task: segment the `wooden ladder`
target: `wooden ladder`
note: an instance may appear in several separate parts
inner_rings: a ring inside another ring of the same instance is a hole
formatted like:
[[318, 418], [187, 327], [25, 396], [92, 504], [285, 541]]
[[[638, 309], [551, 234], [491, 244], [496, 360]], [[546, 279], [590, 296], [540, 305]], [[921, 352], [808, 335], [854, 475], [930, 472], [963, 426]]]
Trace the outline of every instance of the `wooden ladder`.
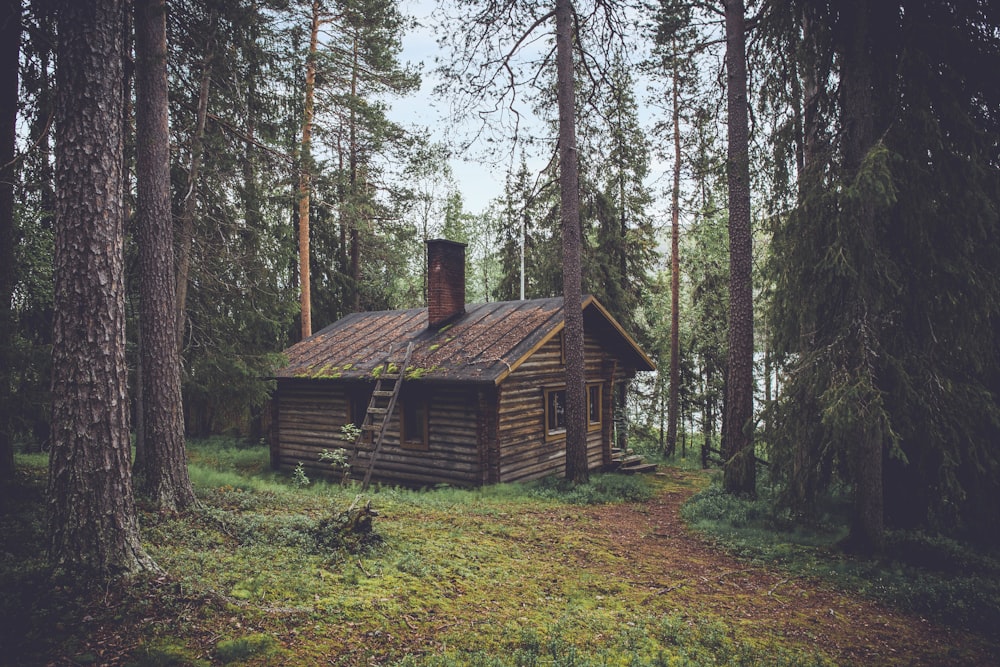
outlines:
[[[357, 466], [365, 464], [365, 474], [363, 478], [362, 491], [368, 488], [377, 457], [381, 449], [389, 421], [394, 411], [412, 351], [413, 343], [408, 343], [402, 361], [392, 359], [392, 349], [384, 360], [377, 375], [375, 384], [365, 416], [360, 428], [360, 432], [354, 444], [354, 453], [350, 470], [358, 470]], [[372, 447], [363, 446], [367, 434], [371, 434]], [[362, 452], [369, 454], [366, 459], [362, 459]]]

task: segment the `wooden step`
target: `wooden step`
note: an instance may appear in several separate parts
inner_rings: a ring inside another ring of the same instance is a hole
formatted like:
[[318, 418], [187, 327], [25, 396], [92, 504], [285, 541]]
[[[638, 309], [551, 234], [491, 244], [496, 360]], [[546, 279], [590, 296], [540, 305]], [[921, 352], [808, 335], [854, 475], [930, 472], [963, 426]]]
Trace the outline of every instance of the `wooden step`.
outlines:
[[367, 411], [369, 414], [380, 415], [384, 415], [388, 412], [388, 408], [383, 408], [369, 407]]
[[390, 391], [383, 391], [374, 391], [372, 396], [381, 397], [386, 397], [384, 398], [392, 397], [394, 392]]
[[657, 468], [657, 463], [637, 463], [623, 466], [617, 471], [627, 474], [647, 473], [654, 472]]

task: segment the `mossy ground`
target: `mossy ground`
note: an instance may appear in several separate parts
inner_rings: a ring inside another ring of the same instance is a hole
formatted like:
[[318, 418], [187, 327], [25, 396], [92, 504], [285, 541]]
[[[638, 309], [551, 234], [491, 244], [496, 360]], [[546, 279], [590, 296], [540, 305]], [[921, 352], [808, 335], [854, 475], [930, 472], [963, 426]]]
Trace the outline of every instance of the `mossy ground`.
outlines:
[[[704, 474], [671, 469], [650, 478], [603, 477], [569, 503], [558, 484], [496, 486], [476, 491], [379, 489], [366, 495], [380, 515], [375, 524], [379, 540], [333, 550], [320, 527], [355, 500], [356, 489], [315, 483], [301, 490], [265, 470], [267, 451], [214, 445], [191, 447], [192, 473], [202, 506], [178, 516], [141, 515], [145, 547], [167, 573], [96, 593], [51, 588], [40, 556], [44, 529], [38, 518], [44, 489], [41, 463], [21, 459], [17, 499], [0, 513], [5, 538], [0, 561], [0, 664], [203, 665], [673, 665], [982, 664], [999, 659], [996, 643], [981, 635], [943, 628], [788, 572], [735, 559], [688, 529], [679, 517], [680, 505], [708, 482]], [[630, 498], [626, 503], [578, 504], [603, 495]]]

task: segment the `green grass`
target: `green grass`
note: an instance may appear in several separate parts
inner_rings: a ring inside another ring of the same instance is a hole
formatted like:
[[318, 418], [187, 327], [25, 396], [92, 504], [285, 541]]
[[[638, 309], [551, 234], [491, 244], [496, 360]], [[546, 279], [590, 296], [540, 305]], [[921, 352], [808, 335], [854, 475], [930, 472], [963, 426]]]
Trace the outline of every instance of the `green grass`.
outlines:
[[[445, 487], [421, 491], [383, 487], [359, 497], [359, 487], [314, 481], [298, 489], [289, 475], [269, 471], [267, 448], [242, 446], [234, 439], [189, 441], [189, 467], [200, 505], [177, 516], [142, 511], [140, 520], [145, 548], [167, 574], [96, 592], [51, 585], [44, 560], [44, 457], [18, 457], [18, 481], [0, 509], [0, 626], [6, 633], [0, 664], [102, 664], [110, 655], [129, 665], [205, 665], [362, 664], [450, 666], [455, 665], [831, 665], [835, 658], [809, 644], [730, 620], [712, 602], [679, 591], [665, 596], [628, 580], [631, 559], [593, 529], [595, 503], [644, 503], [659, 493], [687, 493], [693, 478], [595, 475], [589, 484], [570, 488], [558, 479], [469, 489]], [[765, 508], [735, 506], [708, 492], [695, 505], [695, 522], [737, 517], [744, 530], [759, 525]], [[370, 502], [379, 515], [372, 539], [343, 540], [337, 527], [344, 510], [355, 502]], [[797, 555], [769, 557], [787, 567]], [[825, 537], [795, 547], [816, 550]], [[757, 543], [764, 545], [766, 533], [761, 527]], [[780, 521], [766, 531], [780, 532]]]
[[846, 557], [837, 547], [848, 534], [848, 503], [844, 498], [823, 498], [816, 516], [810, 521], [796, 520], [787, 509], [781, 509], [776, 502], [776, 491], [764, 482], [758, 486], [758, 499], [748, 500], [724, 494], [717, 478], [712, 485], [692, 498], [682, 511], [682, 516], [694, 527], [715, 539], [721, 546], [745, 559], [778, 565], [796, 574], [825, 579], [842, 588], [862, 593], [903, 610], [930, 617], [951, 625], [983, 631], [993, 631], [1000, 623], [1000, 553], [980, 549], [942, 537], [915, 532], [888, 531], [886, 553], [878, 561]]

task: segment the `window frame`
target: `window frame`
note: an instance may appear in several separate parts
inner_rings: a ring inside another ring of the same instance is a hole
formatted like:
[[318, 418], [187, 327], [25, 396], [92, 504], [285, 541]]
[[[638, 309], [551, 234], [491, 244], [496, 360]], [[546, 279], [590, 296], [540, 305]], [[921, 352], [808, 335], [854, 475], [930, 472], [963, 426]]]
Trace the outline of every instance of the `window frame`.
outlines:
[[[403, 449], [415, 451], [429, 451], [430, 400], [426, 397], [411, 395], [399, 398], [397, 407], [399, 416], [399, 446]], [[419, 406], [423, 414], [421, 440], [410, 439], [407, 437], [408, 423], [414, 416], [407, 417], [407, 412], [414, 410], [414, 406]]]
[[[587, 392], [587, 431], [591, 432], [602, 429], [603, 423], [604, 386], [603, 382], [589, 382], [586, 384]], [[597, 406], [596, 421], [592, 410], [594, 407], [592, 393], [597, 390]]]
[[[565, 385], [560, 386], [543, 387], [543, 401], [544, 417], [543, 426], [546, 442], [560, 440], [566, 438], [565, 413], [565, 408], [566, 392]], [[562, 406], [563, 404], [562, 418], [563, 426], [550, 429], [550, 406], [551, 404], [550, 397], [554, 395], [562, 394]]]

